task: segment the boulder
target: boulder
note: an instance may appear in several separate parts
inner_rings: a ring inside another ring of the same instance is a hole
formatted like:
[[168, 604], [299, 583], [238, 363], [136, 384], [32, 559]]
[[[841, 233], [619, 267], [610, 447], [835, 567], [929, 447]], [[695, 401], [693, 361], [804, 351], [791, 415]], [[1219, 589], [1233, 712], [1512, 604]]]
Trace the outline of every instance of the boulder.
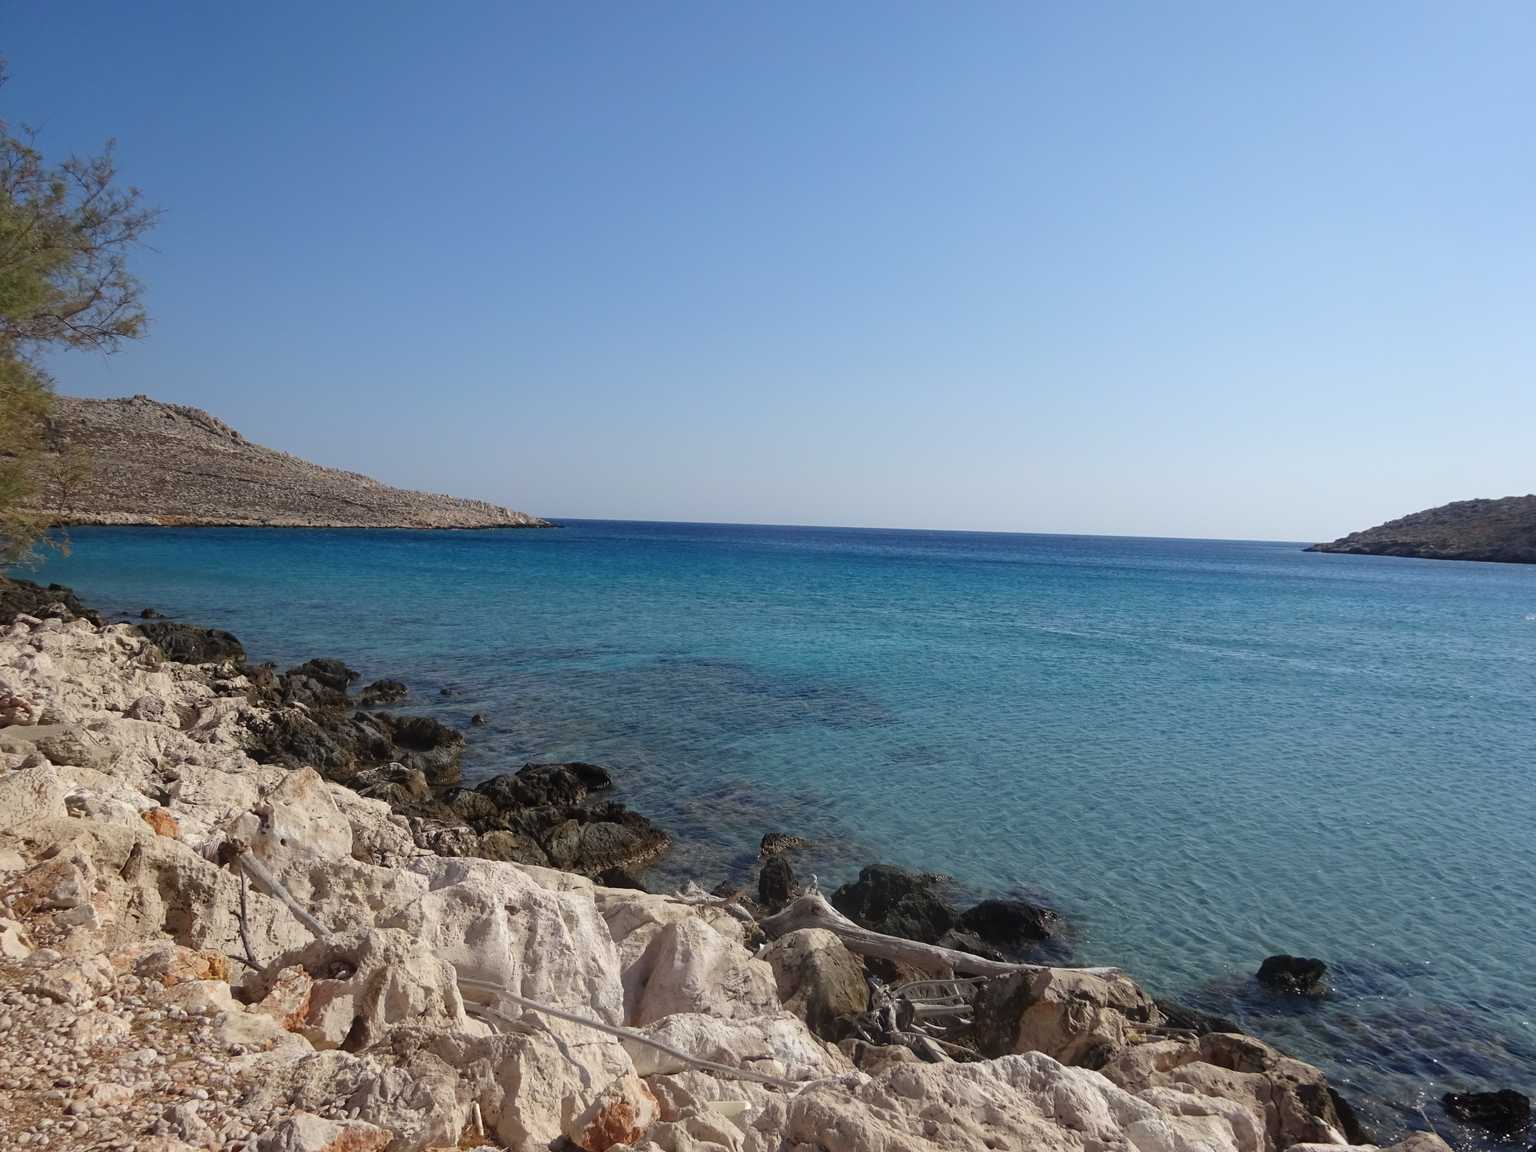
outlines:
[[978, 1049], [986, 1056], [1001, 1056], [1012, 1053], [1042, 1052], [1064, 1064], [1099, 1068], [1128, 1044], [1137, 1024], [1160, 1024], [1162, 1018], [1151, 999], [1132, 981], [1121, 975], [1105, 976], [1079, 970], [1046, 968], [1019, 972], [985, 981], [978, 990], [975, 1002], [975, 1035]]
[[227, 631], [197, 627], [168, 620], [145, 620], [137, 626], [138, 631], [158, 647], [166, 660], [187, 664], [219, 664], [229, 661], [240, 663], [247, 657], [239, 639]]
[[482, 860], [425, 858], [412, 863], [412, 871], [426, 880], [429, 889], [418, 899], [379, 920], [381, 926], [401, 929], [418, 939], [465, 977], [501, 986], [518, 995], [554, 1006], [589, 1014], [612, 1025], [624, 1022], [624, 995], [618, 953], [589, 891], [552, 891], [513, 864]]
[[[731, 1067], [740, 1067], [789, 1080], [812, 1080], [848, 1074], [852, 1067], [842, 1053], [819, 1042], [800, 1019], [783, 1010], [743, 1019], [722, 1019], [712, 1014], [684, 1013], [670, 1015], [638, 1029], [646, 1036], [696, 1057]], [[623, 1042], [638, 1074], [654, 1084], [657, 1077], [693, 1075], [697, 1071], [690, 1065], [657, 1048], [627, 1040]], [[741, 1081], [727, 1082], [736, 1096], [746, 1087]]]
[[1261, 984], [1274, 990], [1290, 994], [1320, 995], [1325, 989], [1324, 982], [1328, 966], [1320, 959], [1281, 954], [1268, 957], [1262, 963], [1257, 973], [1257, 978]]
[[991, 1152], [998, 1149], [1029, 1149], [1033, 1152], [1239, 1152], [1239, 1144], [1221, 1102], [1189, 1099], [1181, 1112], [1169, 1112], [1116, 1087], [1090, 1071], [1064, 1067], [1039, 1052], [976, 1063], [898, 1064], [862, 1084], [832, 1083], [808, 1086], [788, 1101], [783, 1131], [784, 1144], [851, 1152], [890, 1152], [942, 1147], [947, 1152]]
[[404, 807], [427, 799], [432, 791], [424, 773], [420, 769], [410, 768], [398, 761], [359, 770], [349, 782], [349, 786], [365, 797], [382, 800], [393, 806]]
[[1323, 1073], [1315, 1067], [1287, 1057], [1253, 1037], [1210, 1032], [1202, 1037], [1155, 1041], [1126, 1048], [1101, 1069], [1108, 1079], [1133, 1092], [1162, 1087], [1237, 1103], [1247, 1109], [1261, 1138], [1260, 1152], [1278, 1152], [1298, 1143], [1345, 1144], [1345, 1126]]
[[642, 1139], [659, 1114], [655, 1096], [647, 1085], [631, 1072], [609, 1082], [578, 1115], [563, 1125], [564, 1135], [577, 1147], [587, 1152], [605, 1152], [617, 1145], [630, 1145]]
[[972, 933], [986, 943], [1011, 958], [1021, 958], [1040, 942], [1057, 936], [1061, 929], [1061, 919], [1056, 912], [1043, 906], [1019, 899], [987, 899], [967, 910], [958, 917], [956, 928], [962, 932]]
[[846, 1034], [851, 1021], [869, 1008], [869, 992], [861, 962], [851, 954], [834, 933], [821, 929], [806, 929], [789, 933], [772, 942], [763, 951], [760, 958], [772, 968], [779, 997], [785, 1008], [806, 1022], [813, 1032], [824, 1039], [836, 1041]]
[[804, 838], [780, 832], [769, 832], [763, 836], [760, 842], [760, 856], [764, 858], [773, 855], [806, 848], [810, 846], [810, 842]]
[[888, 865], [873, 865], [862, 869], [858, 880], [837, 889], [829, 899], [835, 908], [865, 928], [926, 943], [935, 943], [955, 924], [956, 916], [953, 908], [935, 893], [940, 878], [929, 875], [919, 875]]
[[365, 707], [376, 707], [382, 704], [394, 704], [402, 701], [408, 696], [408, 688], [404, 682], [394, 679], [382, 679], [373, 682], [363, 688], [360, 693], [360, 702]]
[[623, 972], [623, 984], [630, 1022], [643, 1025], [676, 1013], [707, 1013], [722, 1019], [745, 1019], [781, 1010], [773, 969], [700, 919], [690, 917], [662, 927], [651, 940], [644, 953]]
[[333, 658], [316, 658], [288, 671], [287, 676], [306, 676], [318, 682], [325, 687], [344, 696], [351, 684], [360, 678], [360, 674], [346, 665], [343, 661]]
[[776, 911], [792, 899], [796, 891], [796, 884], [792, 866], [783, 854], [769, 855], [761, 866], [758, 879], [758, 902], [765, 909]]
[[616, 1121], [627, 1112], [637, 1119], [655, 1108], [650, 1092], [636, 1077], [634, 1066], [617, 1039], [593, 1031], [565, 1026], [552, 1030], [537, 1018], [527, 1017], [518, 1030], [477, 1037], [425, 1030], [395, 1032], [390, 1046], [393, 1057], [417, 1074], [428, 1061], [449, 1069], [453, 1094], [466, 1105], [477, 1104], [489, 1135], [510, 1149], [545, 1149], [572, 1135], [586, 1138], [600, 1112], [610, 1109], [609, 1121]]
[[[435, 951], [431, 942], [399, 930], [380, 928], [330, 936], [280, 956], [249, 988], [252, 999], [260, 1003], [277, 994], [266, 1010], [320, 1049], [362, 1050], [380, 1041], [393, 1025], [431, 1025], [461, 1031], [471, 1028], [457, 987], [455, 968]], [[291, 1005], [302, 979], [290, 970], [297, 967], [310, 979], [308, 992]]]
[[532, 864], [546, 867], [551, 862], [536, 840], [521, 833], [502, 829], [495, 829], [481, 834], [476, 850], [473, 854], [490, 860]]
[[51, 763], [41, 761], [34, 766], [0, 774], [0, 832], [9, 831], [41, 819], [67, 816], [66, 801], [70, 788]]
[[951, 928], [936, 942], [939, 946], [966, 953], [993, 961], [1004, 962], [1010, 959], [1002, 950], [990, 944], [974, 933]]
[[[340, 1110], [354, 1120], [392, 1132], [391, 1152], [417, 1152], [430, 1148], [454, 1148], [470, 1115], [471, 1101], [460, 1096], [456, 1070], [440, 1058], [411, 1042], [424, 1031], [402, 1026], [391, 1031], [388, 1046], [362, 1056], [336, 1050], [305, 1053], [281, 1063], [264, 1061], [254, 1103], [266, 1111], [286, 1112], [295, 1108], [305, 1112], [334, 1114]], [[391, 1057], [388, 1064], [381, 1062], [381, 1055]]]
[[489, 797], [501, 808], [518, 809], [545, 806], [568, 807], [582, 804], [590, 793], [611, 788], [612, 780], [607, 770], [597, 765], [580, 762], [563, 763], [528, 763], [515, 773], [497, 775], [478, 785], [477, 791]]
[[275, 871], [282, 872], [295, 860], [320, 860], [333, 861], [350, 859], [352, 854], [352, 825], [339, 809], [326, 782], [312, 768], [300, 768], [284, 776], [278, 784], [264, 795], [255, 808], [230, 823], [230, 834], [247, 844], [253, 853]]
[[542, 833], [538, 838], [551, 866], [592, 876], [613, 868], [633, 868], [649, 863], [662, 853], [670, 843], [668, 835], [645, 818], [615, 802], [592, 807], [567, 810], [567, 816]]
[[650, 889], [642, 878], [629, 869], [622, 867], [617, 867], [604, 870], [593, 877], [595, 884], [612, 889], [626, 889], [649, 894]]
[[1514, 1133], [1529, 1125], [1531, 1118], [1531, 1101], [1528, 1096], [1510, 1089], [1461, 1093], [1446, 1093], [1441, 1100], [1447, 1113], [1457, 1120], [1499, 1132]]

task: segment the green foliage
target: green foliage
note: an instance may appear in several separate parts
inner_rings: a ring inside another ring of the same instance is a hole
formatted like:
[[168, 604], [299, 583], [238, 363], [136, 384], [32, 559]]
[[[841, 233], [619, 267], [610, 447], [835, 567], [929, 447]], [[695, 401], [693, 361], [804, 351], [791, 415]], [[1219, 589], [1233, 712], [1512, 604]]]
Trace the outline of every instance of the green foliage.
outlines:
[[[113, 352], [123, 341], [143, 335], [147, 323], [139, 284], [127, 271], [127, 255], [153, 224], [156, 213], [142, 206], [138, 189], [119, 187], [111, 141], [99, 157], [72, 157], [50, 165], [36, 146], [36, 134], [0, 119], [0, 564], [28, 554], [46, 529], [46, 520], [33, 510], [53, 470], [78, 470], [78, 461], [65, 461], [48, 451], [48, 413], [52, 385], [37, 363], [40, 354], [60, 347]], [[0, 61], [0, 87], [5, 81], [4, 65]]]
[[46, 427], [51, 391], [46, 380], [22, 360], [0, 356], [0, 565], [7, 565], [24, 558], [46, 529], [46, 523], [27, 509], [41, 470], [42, 449], [46, 439]]

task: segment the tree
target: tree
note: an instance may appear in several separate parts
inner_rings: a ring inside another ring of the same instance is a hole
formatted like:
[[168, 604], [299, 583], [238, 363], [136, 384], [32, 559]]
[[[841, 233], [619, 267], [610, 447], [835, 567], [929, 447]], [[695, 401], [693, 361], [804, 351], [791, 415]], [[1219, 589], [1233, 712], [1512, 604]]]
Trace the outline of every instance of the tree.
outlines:
[[[47, 523], [33, 505], [52, 465], [46, 450], [52, 382], [41, 366], [40, 357], [54, 349], [83, 349], [111, 353], [126, 340], [142, 337], [147, 323], [139, 283], [127, 270], [127, 256], [152, 226], [158, 213], [143, 206], [138, 188], [120, 186], [111, 140], [98, 157], [72, 157], [50, 165], [36, 145], [36, 132], [0, 119], [0, 563], [26, 556], [46, 533]], [[5, 85], [5, 67], [0, 60], [0, 89]]]

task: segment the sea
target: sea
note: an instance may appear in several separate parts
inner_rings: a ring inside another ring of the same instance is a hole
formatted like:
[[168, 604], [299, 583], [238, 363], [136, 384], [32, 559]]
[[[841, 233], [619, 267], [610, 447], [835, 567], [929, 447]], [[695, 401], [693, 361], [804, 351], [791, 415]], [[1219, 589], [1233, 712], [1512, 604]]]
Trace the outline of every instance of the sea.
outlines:
[[[795, 867], [828, 891], [874, 861], [943, 874], [957, 901], [1014, 893], [1051, 903], [1067, 918], [1072, 962], [1119, 965], [1154, 992], [1224, 1016], [1326, 1071], [1382, 1137], [1430, 1125], [1463, 1147], [1500, 1143], [1450, 1122], [1438, 1103], [1446, 1090], [1536, 1087], [1536, 567], [1304, 553], [1299, 543], [589, 521], [553, 529], [452, 532], [249, 529], [75, 529], [70, 552], [31, 575], [72, 585], [88, 603], [128, 617], [144, 608], [237, 633], [253, 658], [289, 665], [314, 656], [341, 657], [365, 677], [406, 680], [414, 708], [466, 728], [469, 781], [538, 761], [588, 759], [612, 769], [620, 799], [670, 829], [678, 844], [649, 877], [654, 884], [752, 879], [760, 837], [773, 830], [812, 840]], [[1321, 999], [1267, 995], [1252, 978], [1263, 957], [1283, 952], [1324, 958], [1332, 991]]]

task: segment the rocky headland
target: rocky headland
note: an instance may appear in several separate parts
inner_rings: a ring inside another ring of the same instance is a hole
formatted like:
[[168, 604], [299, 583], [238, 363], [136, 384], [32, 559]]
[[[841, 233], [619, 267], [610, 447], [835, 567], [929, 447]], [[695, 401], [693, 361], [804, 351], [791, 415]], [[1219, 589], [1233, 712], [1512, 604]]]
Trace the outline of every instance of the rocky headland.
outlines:
[[1455, 502], [1422, 511], [1325, 543], [1313, 544], [1306, 551], [1332, 553], [1364, 554], [1434, 559], [1523, 563], [1536, 563], [1536, 494], [1495, 499], [1477, 499]]
[[[931, 878], [873, 865], [827, 900], [795, 882], [793, 836], [766, 836], [756, 898], [734, 891], [653, 894], [635, 887], [631, 871], [665, 847], [665, 833], [602, 797], [612, 782], [593, 764], [535, 764], [468, 789], [457, 780], [458, 732], [383, 708], [402, 694], [393, 680], [363, 686], [340, 660], [319, 659], [284, 672], [250, 663], [235, 637], [170, 621], [106, 623], [57, 587], [0, 583], [0, 1093], [0, 1147], [308, 1152], [488, 1148], [658, 1152], [1312, 1152], [1367, 1140], [1320, 1071], [1204, 1016], [1157, 1002], [1118, 970], [1058, 968], [1022, 960], [1060, 930], [1053, 913], [1018, 900], [989, 900], [961, 913], [945, 904]], [[1415, 1132], [1395, 1146], [1403, 1152], [1446, 1152], [1438, 1136]]]
[[48, 469], [39, 511], [60, 524], [411, 528], [549, 527], [548, 521], [486, 502], [392, 488], [360, 474], [328, 468], [252, 443], [225, 423], [196, 408], [160, 403], [141, 395], [126, 399], [55, 398], [49, 431], [53, 461], [65, 454], [70, 466]]

